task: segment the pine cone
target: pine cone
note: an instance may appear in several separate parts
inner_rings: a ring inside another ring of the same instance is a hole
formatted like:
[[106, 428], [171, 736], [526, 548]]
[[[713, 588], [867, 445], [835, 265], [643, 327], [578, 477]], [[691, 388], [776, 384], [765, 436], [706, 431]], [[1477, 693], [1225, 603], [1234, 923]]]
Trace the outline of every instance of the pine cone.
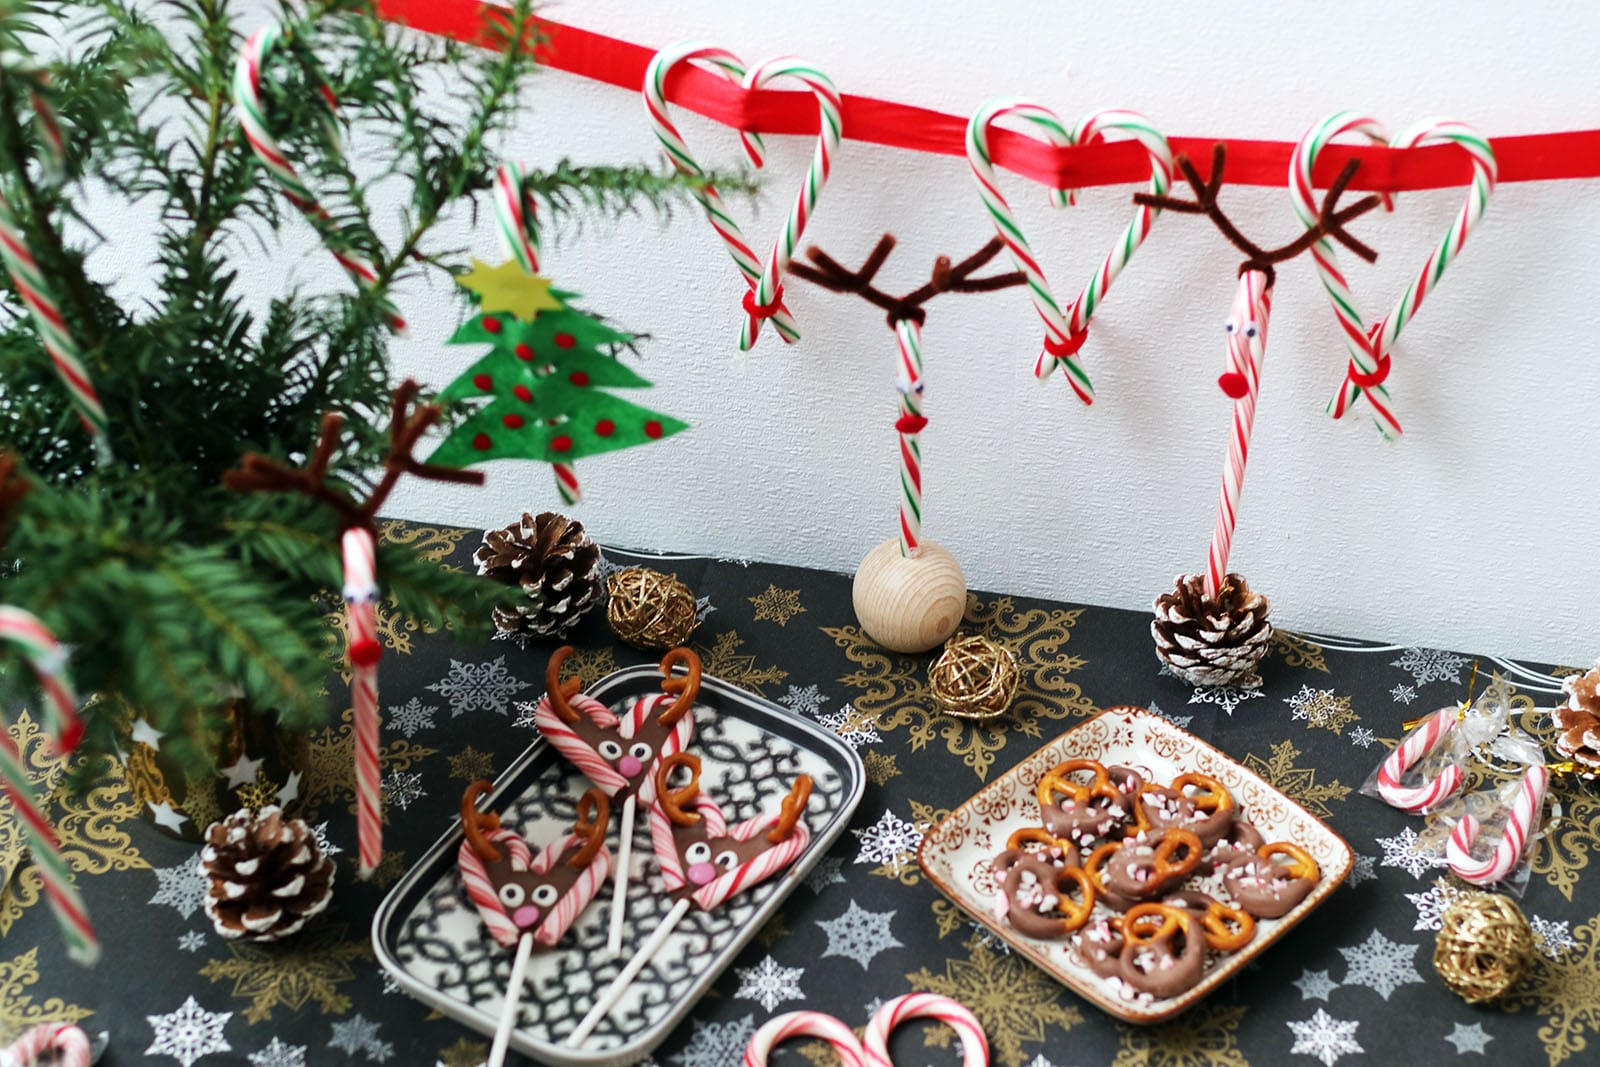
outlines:
[[258, 809], [242, 809], [211, 825], [206, 830], [200, 865], [210, 882], [203, 907], [222, 937], [271, 941], [293, 933], [326, 908], [331, 898], [335, 862], [322, 853], [318, 840], [303, 820], [284, 820], [277, 806]]
[[1156, 598], [1151, 629], [1159, 658], [1190, 684], [1198, 686], [1232, 685], [1255, 689], [1262, 681], [1255, 668], [1267, 650], [1274, 629], [1268, 620], [1269, 602], [1265, 597], [1251, 591], [1246, 581], [1238, 574], [1228, 574], [1216, 602], [1205, 599], [1203, 577], [1185, 574], [1175, 579], [1175, 590]]
[[1587, 767], [1590, 773], [1600, 773], [1600, 663], [1596, 667], [1583, 676], [1571, 676], [1564, 681], [1563, 688], [1568, 697], [1568, 704], [1553, 709], [1552, 717], [1557, 729], [1556, 748], [1564, 756]]
[[567, 630], [601, 597], [601, 551], [577, 520], [547, 511], [536, 516], [525, 513], [520, 521], [501, 529], [487, 531], [474, 556], [479, 574], [509, 585], [521, 585], [529, 600], [512, 610], [495, 608], [493, 619], [499, 630], [521, 636], [556, 636]]

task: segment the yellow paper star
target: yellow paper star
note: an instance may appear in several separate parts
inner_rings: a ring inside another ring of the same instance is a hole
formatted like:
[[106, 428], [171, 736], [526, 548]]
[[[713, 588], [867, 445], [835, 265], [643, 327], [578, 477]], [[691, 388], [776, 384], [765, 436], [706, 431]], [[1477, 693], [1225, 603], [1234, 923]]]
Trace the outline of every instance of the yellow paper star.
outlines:
[[552, 295], [550, 280], [527, 272], [513, 259], [496, 266], [491, 266], [474, 258], [471, 270], [457, 279], [463, 287], [479, 294], [481, 312], [509, 312], [522, 321], [533, 321], [541, 311], [561, 309], [562, 304]]

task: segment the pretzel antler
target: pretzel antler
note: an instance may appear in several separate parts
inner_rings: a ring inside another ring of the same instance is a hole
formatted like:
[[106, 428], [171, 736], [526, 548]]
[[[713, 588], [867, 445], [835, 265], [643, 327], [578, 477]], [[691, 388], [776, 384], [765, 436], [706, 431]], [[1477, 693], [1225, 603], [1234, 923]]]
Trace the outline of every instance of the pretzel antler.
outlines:
[[928, 283], [903, 296], [892, 296], [871, 284], [897, 243], [892, 235], [884, 234], [858, 270], [851, 272], [815, 245], [805, 251], [812, 264], [791, 263], [789, 272], [831, 291], [857, 294], [886, 312], [889, 325], [893, 328], [896, 322], [909, 320], [921, 325], [926, 319], [925, 303], [942, 292], [988, 292], [1023, 284], [1026, 278], [1020, 271], [983, 278], [972, 278], [973, 274], [991, 261], [1005, 247], [999, 237], [993, 238], [977, 252], [953, 266], [949, 256], [941, 256], [935, 261]]
[[[664, 677], [660, 687], [667, 693], [676, 695], [674, 703], [658, 715], [658, 722], [664, 726], [671, 727], [690, 710], [697, 696], [701, 681], [702, 665], [698, 656], [691, 650], [685, 647], [679, 647], [668, 651], [661, 661], [659, 668]], [[673, 669], [679, 665], [687, 666], [687, 676], [680, 677], [673, 674]]]
[[774, 844], [779, 844], [790, 837], [804, 812], [813, 787], [813, 781], [809, 775], [801, 774], [796, 779], [790, 792], [782, 802], [779, 819], [766, 836], [768, 841]]
[[[657, 797], [663, 812], [673, 824], [680, 826], [690, 826], [700, 821], [701, 816], [692, 809], [699, 794], [699, 781], [701, 770], [701, 760], [691, 753], [680, 751], [664, 758], [658, 766], [656, 773]], [[690, 770], [691, 778], [688, 784], [675, 790], [668, 787], [669, 776], [680, 766], [686, 766]]]
[[407, 379], [395, 390], [391, 404], [390, 449], [384, 463], [384, 475], [368, 495], [359, 503], [327, 483], [327, 470], [342, 430], [343, 416], [330, 412], [322, 418], [319, 440], [305, 467], [297, 470], [261, 453], [248, 453], [241, 459], [240, 468], [226, 472], [222, 481], [229, 488], [239, 491], [296, 492], [328, 505], [340, 516], [341, 526], [373, 528], [375, 517], [402, 476], [407, 473], [429, 480], [461, 484], [482, 485], [483, 473], [421, 462], [412, 455], [417, 442], [440, 418], [443, 410], [434, 403], [419, 404], [413, 413], [410, 407], [421, 387], [415, 380]]
[[500, 819], [498, 813], [491, 811], [486, 812], [478, 810], [476, 806], [477, 797], [493, 788], [492, 783], [486, 780], [480, 780], [469, 784], [463, 795], [461, 805], [461, 816], [465, 838], [479, 858], [486, 862], [496, 862], [500, 857], [500, 852], [488, 839], [486, 835], [500, 829]]
[[600, 788], [591, 788], [580, 797], [577, 803], [573, 834], [586, 839], [583, 845], [568, 862], [574, 868], [586, 867], [604, 844], [610, 822], [610, 804], [607, 795]]
[[568, 702], [582, 687], [582, 679], [577, 676], [564, 680], [560, 677], [563, 662], [574, 652], [573, 646], [565, 645], [555, 650], [548, 661], [546, 675], [547, 691], [552, 710], [568, 725], [578, 723], [581, 714]]
[[1202, 180], [1192, 161], [1181, 154], [1175, 161], [1196, 195], [1192, 202], [1167, 195], [1135, 193], [1135, 204], [1156, 209], [1207, 216], [1224, 236], [1246, 255], [1238, 271], [1257, 270], [1267, 275], [1269, 287], [1274, 279], [1273, 265], [1294, 258], [1324, 238], [1333, 239], [1367, 262], [1376, 261], [1377, 252], [1350, 234], [1345, 226], [1380, 205], [1382, 197], [1373, 194], [1340, 209], [1336, 204], [1358, 171], [1359, 161], [1351, 159], [1343, 168], [1325, 194], [1317, 223], [1294, 240], [1276, 249], [1264, 249], [1245, 236], [1219, 207], [1217, 196], [1223, 182], [1226, 147], [1220, 142], [1214, 146], [1210, 181]]

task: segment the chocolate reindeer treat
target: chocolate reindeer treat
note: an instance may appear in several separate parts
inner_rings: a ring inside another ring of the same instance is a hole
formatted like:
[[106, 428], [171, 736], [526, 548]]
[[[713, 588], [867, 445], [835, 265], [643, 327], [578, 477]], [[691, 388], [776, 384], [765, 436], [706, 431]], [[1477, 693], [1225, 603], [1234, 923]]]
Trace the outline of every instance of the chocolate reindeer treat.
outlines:
[[1236, 854], [1225, 861], [1223, 881], [1231, 898], [1245, 911], [1258, 918], [1277, 918], [1285, 915], [1309, 895], [1320, 879], [1320, 867], [1303, 848], [1288, 842], [1277, 842], [1261, 846], [1254, 854]]
[[1008, 848], [992, 861], [997, 883], [996, 911], [1023, 935], [1041, 939], [1060, 939], [1082, 927], [1094, 909], [1095, 893], [1082, 869], [1050, 862], [1043, 854]]

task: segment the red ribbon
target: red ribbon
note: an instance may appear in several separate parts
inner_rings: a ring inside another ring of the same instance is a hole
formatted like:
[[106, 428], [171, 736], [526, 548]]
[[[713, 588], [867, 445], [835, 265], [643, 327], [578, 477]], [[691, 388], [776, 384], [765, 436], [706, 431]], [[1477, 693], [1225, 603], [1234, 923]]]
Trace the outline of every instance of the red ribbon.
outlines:
[[773, 301], [766, 305], [759, 305], [755, 303], [755, 291], [748, 288], [742, 299], [742, 305], [744, 309], [751, 318], [760, 320], [769, 318], [784, 309], [783, 300], [783, 289], [781, 285], [775, 291]]

